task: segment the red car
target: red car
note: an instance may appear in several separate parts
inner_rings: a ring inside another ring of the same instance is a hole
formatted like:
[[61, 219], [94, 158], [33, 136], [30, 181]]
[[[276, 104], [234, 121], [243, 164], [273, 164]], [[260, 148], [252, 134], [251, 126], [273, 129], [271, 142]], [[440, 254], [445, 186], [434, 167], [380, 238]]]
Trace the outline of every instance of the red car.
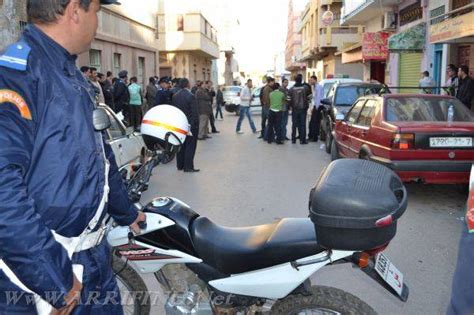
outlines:
[[368, 96], [359, 98], [346, 115], [338, 118], [333, 135], [335, 140], [332, 145], [331, 160], [342, 157], [367, 159], [381, 163], [397, 172], [403, 181], [440, 184], [463, 184], [468, 183], [471, 166], [474, 162], [474, 113], [454, 97], [422, 94], [388, 94], [380, 96]]

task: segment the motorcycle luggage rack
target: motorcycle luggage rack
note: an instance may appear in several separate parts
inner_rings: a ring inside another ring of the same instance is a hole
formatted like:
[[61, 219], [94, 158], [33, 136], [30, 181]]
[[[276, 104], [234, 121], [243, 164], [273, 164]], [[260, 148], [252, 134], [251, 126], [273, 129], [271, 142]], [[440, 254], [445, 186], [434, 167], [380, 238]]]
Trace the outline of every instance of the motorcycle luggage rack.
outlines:
[[331, 249], [330, 251], [329, 249], [324, 256], [313, 259], [306, 261], [302, 262], [294, 261], [290, 262], [291, 265], [294, 269], [299, 270], [298, 266], [299, 267], [310, 265], [326, 261], [331, 259], [332, 253]]

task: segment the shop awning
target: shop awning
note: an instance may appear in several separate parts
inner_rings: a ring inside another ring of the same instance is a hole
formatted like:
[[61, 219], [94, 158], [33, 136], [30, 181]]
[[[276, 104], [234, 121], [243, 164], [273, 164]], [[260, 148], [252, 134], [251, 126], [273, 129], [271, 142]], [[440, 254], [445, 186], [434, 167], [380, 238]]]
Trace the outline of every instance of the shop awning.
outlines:
[[426, 23], [421, 23], [397, 34], [391, 36], [388, 41], [389, 50], [393, 52], [400, 51], [422, 51], [424, 47], [425, 43], [426, 33]]

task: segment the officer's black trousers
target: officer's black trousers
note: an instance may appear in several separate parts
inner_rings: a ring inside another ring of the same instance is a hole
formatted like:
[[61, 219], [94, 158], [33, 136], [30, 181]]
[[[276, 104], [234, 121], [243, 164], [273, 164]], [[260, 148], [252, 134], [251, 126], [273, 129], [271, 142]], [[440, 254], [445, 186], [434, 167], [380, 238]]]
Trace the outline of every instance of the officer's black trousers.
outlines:
[[177, 168], [180, 170], [190, 170], [194, 169], [194, 158], [197, 146], [197, 141], [199, 130], [199, 128], [192, 128], [191, 132], [192, 132], [193, 136], [188, 136], [185, 141], [183, 145], [177, 155]]

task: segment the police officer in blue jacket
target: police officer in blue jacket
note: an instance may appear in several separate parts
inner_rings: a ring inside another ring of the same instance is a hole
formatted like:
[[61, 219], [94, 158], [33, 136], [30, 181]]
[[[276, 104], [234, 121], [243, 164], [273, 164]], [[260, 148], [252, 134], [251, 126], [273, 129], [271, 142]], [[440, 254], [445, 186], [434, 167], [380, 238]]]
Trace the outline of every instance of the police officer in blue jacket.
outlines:
[[[94, 103], [93, 90], [76, 67], [76, 55], [88, 50], [95, 35], [98, 23], [97, 13], [101, 4], [114, 4], [116, 0], [28, 0], [28, 25], [20, 41], [8, 47], [0, 56], [0, 260], [5, 264], [0, 271], [0, 314], [36, 314], [36, 306], [31, 303], [32, 294], [38, 295], [54, 307], [53, 314], [122, 314], [117, 285], [110, 266], [110, 249], [100, 233], [102, 220], [94, 220], [101, 207], [119, 224], [139, 231], [138, 223], [146, 220], [144, 213], [136, 211], [127, 196], [110, 146], [104, 144], [102, 134], [94, 129], [93, 120]], [[90, 240], [90, 235], [94, 235], [95, 244], [84, 245], [70, 257], [56, 235], [68, 239], [81, 235]], [[76, 279], [72, 264], [84, 266], [83, 279]], [[27, 293], [15, 282], [15, 278], [32, 293]], [[8, 276], [6, 269], [14, 274]], [[75, 295], [80, 292], [80, 301]]]

